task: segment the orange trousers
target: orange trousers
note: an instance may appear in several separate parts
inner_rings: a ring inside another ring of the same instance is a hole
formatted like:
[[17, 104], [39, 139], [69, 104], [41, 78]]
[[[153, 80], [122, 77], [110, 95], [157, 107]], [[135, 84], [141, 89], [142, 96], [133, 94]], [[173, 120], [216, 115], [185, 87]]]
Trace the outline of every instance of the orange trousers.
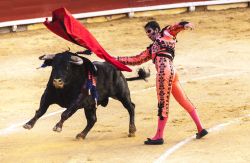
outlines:
[[170, 94], [172, 93], [177, 102], [189, 113], [190, 113], [195, 109], [194, 105], [193, 105], [185, 94], [180, 84], [178, 76], [176, 71], [171, 60], [165, 57], [157, 57], [155, 62], [155, 66], [157, 71], [156, 80], [156, 87], [158, 103], [158, 116], [161, 117], [168, 117], [169, 111], [169, 106]]

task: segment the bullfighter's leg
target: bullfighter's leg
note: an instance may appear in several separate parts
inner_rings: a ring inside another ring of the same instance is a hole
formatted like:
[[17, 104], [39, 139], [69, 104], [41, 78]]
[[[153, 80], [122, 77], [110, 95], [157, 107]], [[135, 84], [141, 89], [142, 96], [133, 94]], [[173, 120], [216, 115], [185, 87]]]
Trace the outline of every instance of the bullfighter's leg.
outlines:
[[70, 108], [66, 110], [61, 114], [61, 118], [59, 122], [54, 126], [53, 131], [60, 132], [62, 131], [62, 127], [64, 122], [65, 121], [75, 113], [78, 109], [79, 108]]
[[85, 128], [81, 133], [77, 134], [76, 139], [81, 139], [79, 138], [85, 139], [86, 136], [91, 129], [93, 127], [97, 120], [96, 113], [96, 107], [94, 106], [90, 108], [84, 108], [85, 115], [87, 120], [87, 124]]
[[134, 111], [135, 109], [135, 104], [131, 101], [130, 96], [129, 94], [121, 98], [118, 98], [119, 100], [127, 110], [129, 114], [130, 118], [129, 125], [129, 132], [128, 137], [134, 137], [135, 135], [136, 129], [134, 117], [135, 117]]
[[176, 74], [173, 82], [172, 93], [176, 100], [189, 114], [195, 123], [198, 131], [197, 136], [196, 138], [199, 139], [208, 134], [208, 132], [204, 129], [200, 120], [197, 112], [195, 107], [188, 98], [184, 92], [179, 81], [179, 78], [177, 72]]
[[51, 103], [50, 104], [49, 100], [46, 99], [46, 94], [43, 94], [41, 98], [40, 105], [39, 109], [36, 112], [34, 117], [24, 125], [22, 126], [26, 129], [30, 129], [33, 128], [33, 127], [38, 119], [43, 115], [45, 114], [48, 108]]
[[158, 103], [158, 116], [159, 116], [158, 120], [157, 129], [154, 137], [146, 139], [148, 140], [143, 143], [145, 144], [152, 145], [163, 144], [164, 141], [163, 138], [165, 126], [167, 122], [168, 118], [169, 111], [169, 107], [170, 95], [172, 87], [172, 84], [175, 72], [174, 69], [172, 62], [168, 59], [163, 57], [157, 57], [156, 60], [156, 67], [157, 71], [156, 78], [156, 88]]

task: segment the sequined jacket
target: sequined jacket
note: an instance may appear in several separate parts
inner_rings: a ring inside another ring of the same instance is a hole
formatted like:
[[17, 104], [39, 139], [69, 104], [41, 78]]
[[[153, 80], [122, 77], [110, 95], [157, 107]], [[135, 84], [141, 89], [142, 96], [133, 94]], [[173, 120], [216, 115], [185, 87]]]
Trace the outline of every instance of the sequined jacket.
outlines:
[[160, 33], [161, 34], [159, 38], [158, 38], [145, 50], [138, 55], [134, 56], [124, 57], [118, 57], [117, 59], [124, 64], [129, 65], [139, 65], [148, 61], [152, 58], [153, 64], [157, 56], [164, 56], [172, 60], [174, 59], [175, 55], [175, 51], [176, 37], [179, 32], [185, 29], [184, 26], [190, 22], [180, 22], [173, 25], [167, 26], [165, 28], [164, 27]]

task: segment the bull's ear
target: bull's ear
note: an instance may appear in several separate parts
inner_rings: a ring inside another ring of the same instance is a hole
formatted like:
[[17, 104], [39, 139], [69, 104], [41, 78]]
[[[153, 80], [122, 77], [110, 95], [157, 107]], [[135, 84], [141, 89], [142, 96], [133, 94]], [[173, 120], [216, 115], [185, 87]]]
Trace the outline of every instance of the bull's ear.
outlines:
[[45, 60], [43, 64], [43, 65], [48, 66], [52, 66], [52, 60]]
[[54, 60], [45, 60], [41, 66], [36, 69], [44, 68], [48, 66], [52, 66], [52, 61]]

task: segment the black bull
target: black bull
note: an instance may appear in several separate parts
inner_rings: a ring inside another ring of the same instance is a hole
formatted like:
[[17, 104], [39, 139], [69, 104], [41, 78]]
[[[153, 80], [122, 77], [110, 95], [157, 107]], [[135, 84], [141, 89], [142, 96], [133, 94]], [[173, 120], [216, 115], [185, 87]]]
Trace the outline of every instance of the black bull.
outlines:
[[[36, 112], [34, 117], [23, 126], [26, 129], [31, 129], [39, 118], [44, 115], [48, 108], [52, 104], [57, 104], [66, 109], [61, 115], [61, 119], [52, 130], [59, 132], [62, 130], [63, 123], [79, 109], [84, 108], [85, 115], [87, 120], [87, 124], [83, 131], [77, 134], [76, 138], [85, 138], [88, 133], [97, 121], [96, 112], [96, 103], [92, 96], [90, 95], [85, 87], [88, 76], [88, 72], [96, 73], [96, 88], [99, 96], [98, 98], [97, 105], [101, 105], [105, 107], [108, 103], [109, 97], [120, 101], [127, 110], [130, 116], [129, 123], [129, 136], [135, 136], [136, 128], [134, 122], [134, 113], [135, 105], [131, 102], [130, 93], [126, 79], [123, 74], [112, 65], [106, 62], [95, 62], [91, 63], [88, 59], [76, 55], [76, 54], [75, 54], [68, 51], [54, 55], [45, 55], [38, 58], [44, 61], [47, 66], [52, 66], [52, 71], [46, 88], [40, 100], [40, 107]], [[96, 71], [94, 66], [96, 66]]]

